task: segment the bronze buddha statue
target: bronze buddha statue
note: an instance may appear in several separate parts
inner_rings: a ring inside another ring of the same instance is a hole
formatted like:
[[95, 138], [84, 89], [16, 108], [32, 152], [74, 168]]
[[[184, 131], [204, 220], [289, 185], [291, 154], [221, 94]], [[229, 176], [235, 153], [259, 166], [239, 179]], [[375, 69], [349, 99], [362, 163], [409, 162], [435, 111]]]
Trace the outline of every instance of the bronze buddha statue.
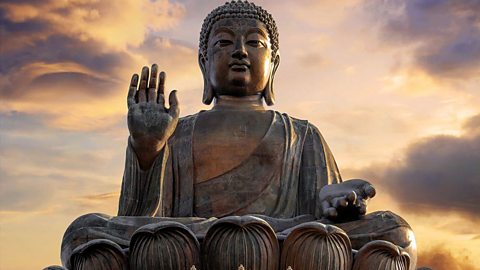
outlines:
[[[171, 230], [179, 233], [177, 239], [191, 239], [181, 244], [188, 248], [171, 256], [192, 258], [186, 265], [200, 269], [221, 269], [219, 264], [205, 262], [207, 255], [199, 256], [196, 246], [214, 250], [216, 241], [221, 241], [222, 224], [256, 224], [254, 232], [265, 231], [264, 243], [274, 243], [276, 236], [284, 246], [285, 258], [301, 261], [294, 242], [306, 235], [302, 229], [313, 232], [313, 240], [317, 233], [348, 241], [347, 249], [361, 249], [358, 254], [372, 259], [377, 248], [387, 248], [404, 268], [381, 268], [386, 269], [414, 269], [416, 258], [416, 249], [412, 231], [405, 221], [391, 212], [378, 212], [366, 215], [367, 202], [376, 192], [373, 186], [365, 180], [358, 179], [343, 181], [329, 147], [316, 127], [308, 121], [294, 118], [286, 114], [266, 109], [264, 105], [272, 105], [274, 101], [274, 76], [280, 62], [278, 32], [272, 16], [258, 5], [244, 1], [231, 1], [213, 10], [204, 21], [200, 35], [199, 63], [204, 79], [203, 103], [215, 105], [209, 110], [180, 118], [176, 90], [169, 94], [169, 109], [164, 106], [165, 72], [158, 73], [158, 65], [143, 68], [141, 75], [133, 75], [128, 93], [128, 124], [130, 135], [127, 148], [125, 169], [117, 218], [94, 213], [77, 218], [66, 231], [62, 245], [62, 262], [70, 269], [97, 269], [92, 265], [105, 263], [106, 257], [91, 254], [119, 252], [124, 256], [113, 256], [115, 263], [107, 263], [111, 269], [128, 269], [128, 259], [132, 269], [150, 269], [156, 262], [144, 263], [153, 252], [131, 247], [132, 243], [146, 248], [150, 234]], [[277, 269], [279, 264], [262, 268], [243, 261], [242, 266], [248, 269]], [[314, 254], [310, 260], [320, 262], [321, 251], [305, 247]], [[289, 269], [307, 269], [301, 262], [296, 265], [284, 260]], [[273, 245], [272, 254], [281, 252]], [[346, 269], [350, 269], [351, 265], [342, 262]], [[163, 267], [151, 269], [182, 269]], [[383, 242], [368, 243], [373, 240], [382, 240]], [[362, 259], [363, 265], [369, 260]]]

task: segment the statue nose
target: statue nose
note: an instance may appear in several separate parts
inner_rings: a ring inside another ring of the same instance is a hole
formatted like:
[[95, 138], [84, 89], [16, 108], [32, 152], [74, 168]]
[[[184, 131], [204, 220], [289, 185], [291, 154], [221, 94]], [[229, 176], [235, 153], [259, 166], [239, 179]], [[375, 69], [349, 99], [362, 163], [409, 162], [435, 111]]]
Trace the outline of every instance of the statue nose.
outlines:
[[234, 58], [241, 59], [246, 58], [248, 55], [244, 44], [243, 41], [240, 40], [236, 42], [234, 50], [232, 53], [232, 57]]

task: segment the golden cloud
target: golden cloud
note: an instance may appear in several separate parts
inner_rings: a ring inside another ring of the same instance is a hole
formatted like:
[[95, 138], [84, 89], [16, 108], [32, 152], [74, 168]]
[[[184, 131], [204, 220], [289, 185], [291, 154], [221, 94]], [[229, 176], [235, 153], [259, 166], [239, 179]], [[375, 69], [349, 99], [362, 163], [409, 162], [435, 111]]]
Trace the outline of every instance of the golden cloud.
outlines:
[[[167, 66], [172, 73], [176, 72], [181, 76], [172, 76], [175, 89], [188, 90], [201, 87], [201, 79], [196, 60], [196, 50], [190, 47], [167, 38], [158, 37], [158, 32], [173, 28], [184, 15], [185, 11], [183, 5], [165, 0], [155, 1], [140, 1], [126, 0], [109, 2], [105, 1], [84, 1], [50, 1], [46, 3], [5, 1], [0, 4], [3, 19], [6, 23], [2, 31], [10, 37], [3, 48], [6, 53], [2, 60], [2, 66], [0, 74], [0, 95], [5, 102], [1, 112], [16, 111], [49, 116], [43, 118], [50, 126], [70, 130], [82, 131], [103, 130], [113, 127], [122, 122], [126, 111], [125, 98], [131, 74], [139, 72], [142, 66], [156, 62], [163, 66]], [[196, 74], [199, 80], [192, 80], [192, 74]]]
[[72, 1], [57, 1], [52, 0], [39, 2], [34, 1], [18, 4], [14, 2], [0, 4], [0, 8], [4, 10], [6, 18], [15, 23], [22, 23], [32, 20], [47, 23], [51, 26], [47, 34], [59, 33], [78, 38], [83, 41], [91, 39], [102, 42], [112, 48], [125, 48], [129, 45], [136, 46], [142, 43], [147, 32], [151, 30], [156, 31], [172, 28], [185, 13], [185, 9], [183, 5], [165, 0], [154, 1], [144, 0], [139, 1], [135, 0], [103, 1], [96, 0]]
[[458, 253], [454, 255], [448, 248], [448, 243], [443, 245], [438, 245], [433, 247], [428, 250], [420, 250], [418, 258], [417, 266], [428, 267], [435, 270], [473, 270], [477, 269], [474, 263], [471, 258], [467, 255], [458, 254]]

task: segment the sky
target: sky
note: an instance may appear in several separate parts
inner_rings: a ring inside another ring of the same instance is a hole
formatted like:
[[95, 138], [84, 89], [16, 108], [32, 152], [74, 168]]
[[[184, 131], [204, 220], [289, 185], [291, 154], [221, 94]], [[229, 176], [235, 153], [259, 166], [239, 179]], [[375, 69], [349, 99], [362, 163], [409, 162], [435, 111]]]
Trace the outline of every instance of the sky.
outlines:
[[[480, 256], [480, 207], [480, 17], [480, 0], [320, 0], [299, 0], [295, 1], [261, 0], [255, 2], [270, 12], [276, 20], [280, 36], [280, 66], [275, 77], [276, 104], [271, 108], [301, 119], [306, 119], [319, 128], [333, 152], [344, 179], [365, 178], [377, 187], [377, 196], [369, 203], [369, 211], [391, 210], [405, 218], [415, 230], [419, 252], [419, 266], [429, 266], [438, 270], [480, 269], [473, 261]], [[64, 231], [75, 218], [86, 213], [98, 212], [116, 215], [128, 134], [126, 123], [126, 96], [131, 75], [140, 72], [142, 66], [157, 63], [167, 74], [166, 89], [178, 89], [181, 115], [185, 116], [209, 108], [201, 103], [203, 81], [197, 62], [199, 33], [203, 20], [210, 11], [225, 1], [165, 0], [124, 0], [112, 1], [90, 0], [1, 0], [0, 10], [0, 270], [38, 269], [59, 263], [60, 244]]]

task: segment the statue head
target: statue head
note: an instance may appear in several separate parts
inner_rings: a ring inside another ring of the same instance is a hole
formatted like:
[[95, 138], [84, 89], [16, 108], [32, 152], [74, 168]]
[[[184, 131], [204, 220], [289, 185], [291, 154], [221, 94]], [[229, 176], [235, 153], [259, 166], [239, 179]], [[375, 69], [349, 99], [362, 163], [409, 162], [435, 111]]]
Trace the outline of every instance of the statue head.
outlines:
[[207, 105], [211, 103], [214, 97], [222, 95], [239, 96], [262, 95], [267, 105], [274, 105], [273, 82], [274, 76], [279, 64], [278, 41], [278, 34], [275, 22], [270, 14], [259, 6], [245, 1], [232, 1], [216, 8], [205, 18], [201, 29], [199, 47], [199, 62], [204, 78], [204, 87], [203, 102]]

